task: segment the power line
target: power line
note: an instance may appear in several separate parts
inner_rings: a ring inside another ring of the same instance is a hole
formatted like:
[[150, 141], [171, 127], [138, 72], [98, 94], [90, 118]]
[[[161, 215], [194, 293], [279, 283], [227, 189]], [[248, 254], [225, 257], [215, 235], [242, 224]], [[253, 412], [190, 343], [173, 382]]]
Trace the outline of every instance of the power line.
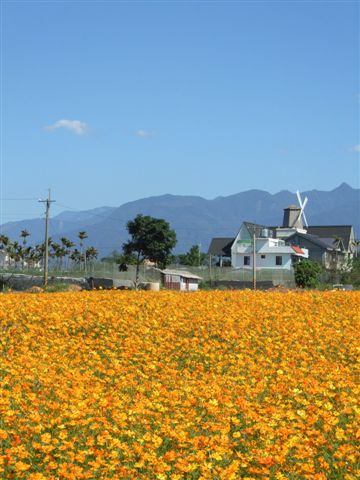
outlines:
[[[18, 213], [9, 213], [1, 215], [4, 217], [16, 217], [20, 215], [39, 215], [39, 212], [20, 212]], [[20, 219], [19, 221], [21, 221]]]
[[34, 198], [36, 197], [32, 198], [0, 198], [0, 201], [31, 201], [38, 200], [38, 198]]

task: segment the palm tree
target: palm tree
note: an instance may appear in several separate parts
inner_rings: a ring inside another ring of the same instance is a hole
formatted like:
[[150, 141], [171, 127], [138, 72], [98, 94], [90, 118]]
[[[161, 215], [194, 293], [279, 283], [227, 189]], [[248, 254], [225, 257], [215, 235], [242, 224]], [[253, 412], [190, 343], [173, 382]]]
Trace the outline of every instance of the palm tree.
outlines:
[[43, 243], [41, 244], [36, 244], [34, 248], [31, 257], [34, 263], [40, 263], [40, 265], [42, 265], [44, 257], [45, 251], [45, 244]]
[[8, 245], [10, 240], [8, 239], [10, 238], [3, 234], [1, 234], [0, 237], [0, 243], [2, 247], [4, 247]]
[[23, 238], [23, 245], [25, 246], [27, 242], [26, 239], [31, 234], [25, 229], [21, 231], [20, 236], [21, 237]]
[[26, 251], [25, 247], [27, 243], [26, 237], [27, 238], [31, 234], [25, 229], [21, 231], [20, 236], [23, 240], [23, 246], [22, 265], [22, 269], [24, 269], [25, 259], [26, 255]]
[[30, 266], [35, 269], [36, 263], [37, 265], [41, 258], [38, 251], [37, 245], [34, 247], [28, 247], [27, 250], [27, 257], [29, 262], [29, 266]]
[[60, 244], [56, 243], [57, 242], [52, 242], [51, 246], [50, 257], [56, 259], [55, 264], [55, 268], [60, 269], [61, 255], [61, 248]]
[[[90, 267], [93, 267], [93, 261], [97, 258], [98, 254], [98, 250], [97, 249], [93, 247], [90, 247], [86, 249], [85, 253], [85, 257], [90, 263]], [[91, 271], [91, 268], [90, 269]]]
[[18, 263], [22, 258], [23, 254], [23, 250], [21, 245], [16, 241], [12, 242], [9, 242], [8, 249], [7, 251], [10, 258], [10, 259], [14, 261], [14, 265], [16, 269], [18, 267]]
[[360, 246], [360, 241], [359, 239], [355, 239], [351, 242], [351, 246], [354, 247], [355, 258], [356, 257], [358, 256], [358, 250]]
[[88, 235], [86, 231], [80, 231], [78, 235], [78, 237], [80, 241], [80, 249], [81, 257], [82, 257], [84, 258], [84, 266], [85, 274], [87, 273], [86, 259], [86, 254], [84, 257], [83, 256], [83, 244], [84, 246], [83, 239], [84, 241], [87, 237], [88, 239]]
[[79, 250], [75, 248], [71, 253], [70, 256], [70, 258], [75, 265], [77, 264], [81, 264], [81, 260], [82, 256]]
[[[63, 249], [64, 247], [65, 252], [65, 256], [67, 256], [69, 261], [69, 256], [71, 252], [71, 247], [72, 249], [75, 245], [75, 243], [65, 237], [60, 238], [60, 239]], [[66, 262], [65, 269], [69, 268], [68, 267], [68, 262]]]
[[[35, 246], [35, 248], [39, 257], [39, 261], [41, 261], [43, 269], [45, 267], [44, 262], [45, 264], [45, 242], [42, 242], [42, 243]], [[48, 248], [50, 249], [51, 247], [53, 242], [51, 237], [49, 237], [48, 240]]]

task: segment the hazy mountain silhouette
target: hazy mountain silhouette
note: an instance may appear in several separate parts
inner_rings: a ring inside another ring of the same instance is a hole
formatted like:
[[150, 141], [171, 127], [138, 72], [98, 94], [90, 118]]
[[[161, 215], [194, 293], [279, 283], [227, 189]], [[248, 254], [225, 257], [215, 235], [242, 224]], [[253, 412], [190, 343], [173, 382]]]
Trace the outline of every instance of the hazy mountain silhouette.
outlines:
[[[250, 190], [228, 196], [207, 200], [201, 197], [193, 196], [164, 195], [146, 198], [124, 204], [119, 207], [104, 207], [83, 211], [65, 211], [52, 218], [50, 224], [50, 234], [52, 238], [57, 239], [64, 236], [76, 242], [78, 231], [85, 230], [88, 234], [87, 244], [97, 247], [102, 257], [114, 250], [121, 250], [121, 245], [127, 238], [126, 223], [140, 213], [166, 219], [176, 232], [178, 240], [176, 252], [186, 252], [193, 244], [201, 244], [202, 250], [206, 251], [212, 237], [228, 237], [235, 236], [241, 224], [245, 220], [267, 225], [282, 225], [283, 208], [291, 204], [298, 204], [296, 194], [286, 190], [273, 194], [260, 190]], [[354, 226], [356, 238], [360, 238], [360, 191], [344, 183], [331, 191], [313, 190], [301, 193], [303, 198], [307, 196], [309, 200], [305, 210], [309, 225], [335, 225], [350, 224]], [[21, 230], [26, 229], [32, 234], [28, 239], [28, 244], [34, 244], [43, 241], [44, 231], [44, 219], [33, 219], [6, 223], [1, 226], [1, 233], [8, 235], [12, 240], [18, 240]]]

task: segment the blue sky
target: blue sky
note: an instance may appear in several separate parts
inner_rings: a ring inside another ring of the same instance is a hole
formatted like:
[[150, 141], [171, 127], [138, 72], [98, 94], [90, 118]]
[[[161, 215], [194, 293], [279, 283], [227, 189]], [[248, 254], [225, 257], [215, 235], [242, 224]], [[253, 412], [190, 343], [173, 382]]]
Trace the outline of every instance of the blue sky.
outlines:
[[207, 199], [255, 188], [276, 192], [282, 190], [330, 190], [344, 181], [355, 187], [359, 187], [359, 118], [360, 96], [359, 73], [359, 3], [342, 1], [273, 2], [217, 1], [135, 1], [129, 2], [47, 1], [2, 1], [1, 92], [1, 222], [38, 216], [44, 208], [34, 200], [15, 201], [6, 199], [44, 197], [50, 186], [57, 201], [53, 215], [63, 210], [61, 204], [83, 210], [104, 205], [115, 206], [139, 198], [166, 193], [203, 196]]

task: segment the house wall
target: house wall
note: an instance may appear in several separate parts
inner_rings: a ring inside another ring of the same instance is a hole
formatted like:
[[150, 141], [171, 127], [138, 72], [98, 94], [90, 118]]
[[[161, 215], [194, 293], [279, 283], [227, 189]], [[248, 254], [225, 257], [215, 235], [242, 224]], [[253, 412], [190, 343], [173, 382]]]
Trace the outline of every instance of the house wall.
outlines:
[[349, 258], [347, 253], [337, 252], [325, 252], [323, 255], [323, 264], [325, 268], [331, 270], [335, 269], [340, 270], [349, 270], [351, 269], [348, 263], [348, 258]]
[[[256, 269], [269, 269], [290, 270], [292, 265], [291, 254], [283, 251], [277, 252], [262, 251], [260, 250], [272, 248], [275, 250], [284, 246], [285, 246], [285, 242], [282, 240], [271, 238], [257, 238], [255, 242], [256, 256]], [[253, 268], [253, 240], [246, 227], [242, 225], [231, 249], [232, 255], [232, 268]], [[276, 265], [276, 256], [282, 256], [282, 265]], [[250, 265], [244, 265], [244, 257], [246, 256], [250, 257]], [[261, 258], [263, 254], [265, 258]]]
[[187, 279], [189, 280], [188, 285], [188, 291], [194, 291], [198, 290], [198, 280], [194, 279]]
[[249, 232], [249, 231], [243, 223], [242, 226], [241, 226], [238, 234], [236, 240], [251, 240], [252, 242], [252, 237]]
[[6, 253], [2, 251], [0, 251], [0, 267], [2, 268], [6, 268], [4, 267], [8, 266], [8, 261], [9, 261], [8, 257]]
[[194, 291], [198, 290], [198, 280], [196, 279], [188, 279], [183, 277], [179, 275], [171, 275], [168, 274], [164, 275], [164, 284], [165, 288], [173, 290], [188, 291]]
[[315, 244], [300, 236], [296, 235], [291, 238], [291, 242], [286, 242], [286, 243], [298, 246], [301, 248], [306, 248], [309, 252], [309, 259], [312, 260], [317, 261], [325, 265], [326, 263], [326, 250], [320, 246]]
[[[244, 254], [248, 255], [253, 253], [253, 239], [244, 239], [236, 238], [231, 250], [232, 254]], [[261, 252], [261, 249], [266, 248], [270, 248], [272, 247], [277, 248], [283, 246], [285, 246], [285, 242], [282, 240], [270, 238], [257, 238], [255, 242], [255, 248], [257, 252]]]
[[[265, 258], [261, 258], [261, 252], [256, 254], [256, 268], [283, 269], [290, 270], [292, 264], [291, 259], [291, 255], [287, 253], [265, 253]], [[253, 269], [253, 256], [252, 251], [241, 253], [234, 253], [232, 257], [232, 266], [235, 268], [246, 268]], [[282, 256], [282, 265], [276, 265], [276, 256]], [[250, 265], [244, 265], [244, 257], [249, 255], [250, 259]]]
[[351, 228], [351, 230], [349, 244], [348, 252], [351, 254], [354, 254], [356, 252], [357, 248], [354, 244], [355, 240], [355, 236], [353, 228]]
[[164, 278], [163, 280], [165, 288], [173, 290], [180, 290], [181, 288], [181, 279], [179, 275], [171, 275], [167, 274], [163, 276]]
[[195, 279], [190, 279], [182, 277], [181, 276], [180, 289], [182, 291], [194, 291], [198, 290], [198, 281]]

